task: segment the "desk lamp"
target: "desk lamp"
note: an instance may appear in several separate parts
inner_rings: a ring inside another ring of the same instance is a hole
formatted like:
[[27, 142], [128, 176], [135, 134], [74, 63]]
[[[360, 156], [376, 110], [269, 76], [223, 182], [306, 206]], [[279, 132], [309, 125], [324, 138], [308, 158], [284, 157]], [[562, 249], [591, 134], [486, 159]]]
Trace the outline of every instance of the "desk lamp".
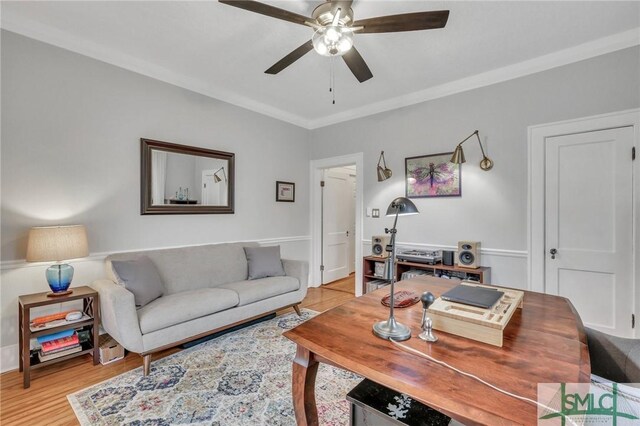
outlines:
[[26, 260], [30, 262], [37, 262], [56, 261], [57, 263], [46, 269], [46, 277], [52, 292], [46, 295], [50, 297], [61, 296], [72, 293], [72, 290], [68, 290], [74, 274], [74, 268], [70, 265], [62, 262], [66, 260], [89, 256], [86, 230], [83, 225], [74, 225], [70, 226], [60, 226], [34, 227], [29, 230]]
[[402, 341], [409, 339], [411, 336], [411, 329], [407, 326], [399, 323], [395, 320], [394, 313], [394, 287], [396, 279], [395, 262], [396, 261], [395, 250], [398, 216], [412, 215], [420, 213], [412, 201], [405, 197], [398, 197], [392, 201], [387, 210], [386, 216], [395, 216], [393, 227], [392, 229], [385, 228], [385, 233], [391, 234], [390, 244], [385, 248], [390, 254], [385, 263], [385, 271], [384, 276], [386, 280], [390, 281], [390, 311], [388, 320], [378, 322], [373, 325], [373, 333], [378, 337], [389, 340]]

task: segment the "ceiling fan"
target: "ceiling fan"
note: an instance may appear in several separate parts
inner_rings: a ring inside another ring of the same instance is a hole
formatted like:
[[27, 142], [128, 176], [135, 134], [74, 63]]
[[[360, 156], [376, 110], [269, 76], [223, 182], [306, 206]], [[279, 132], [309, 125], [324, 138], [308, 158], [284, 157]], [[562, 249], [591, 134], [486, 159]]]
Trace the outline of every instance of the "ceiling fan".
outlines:
[[219, 0], [219, 2], [232, 6], [301, 25], [309, 26], [315, 30], [312, 38], [294, 50], [264, 72], [268, 74], [277, 74], [312, 50], [324, 56], [341, 56], [346, 64], [360, 83], [374, 77], [363, 58], [353, 45], [353, 34], [401, 32], [442, 28], [446, 25], [449, 14], [449, 10], [421, 12], [376, 17], [353, 21], [352, 0], [328, 0], [315, 8], [310, 18], [282, 9], [252, 0]]

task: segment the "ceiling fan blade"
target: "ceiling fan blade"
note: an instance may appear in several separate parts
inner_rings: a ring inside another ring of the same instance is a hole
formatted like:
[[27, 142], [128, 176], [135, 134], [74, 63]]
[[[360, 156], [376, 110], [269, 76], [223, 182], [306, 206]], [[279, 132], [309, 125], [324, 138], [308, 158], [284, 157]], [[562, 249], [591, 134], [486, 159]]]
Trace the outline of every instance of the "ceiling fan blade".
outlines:
[[437, 11], [421, 12], [384, 16], [358, 20], [353, 23], [353, 26], [363, 26], [364, 28], [357, 33], [373, 33], [400, 32], [422, 30], [442, 28], [446, 25], [449, 14], [448, 10]]
[[277, 74], [284, 69], [292, 64], [314, 48], [311, 40], [309, 40], [294, 50], [276, 63], [271, 67], [264, 72], [270, 74]]
[[349, 68], [360, 83], [364, 82], [373, 77], [373, 75], [370, 70], [366, 63], [360, 54], [355, 47], [353, 47], [342, 56], [343, 59]]
[[313, 19], [282, 9], [252, 0], [219, 0], [220, 3], [236, 7], [253, 12], [294, 23], [304, 25], [306, 21], [313, 21]]

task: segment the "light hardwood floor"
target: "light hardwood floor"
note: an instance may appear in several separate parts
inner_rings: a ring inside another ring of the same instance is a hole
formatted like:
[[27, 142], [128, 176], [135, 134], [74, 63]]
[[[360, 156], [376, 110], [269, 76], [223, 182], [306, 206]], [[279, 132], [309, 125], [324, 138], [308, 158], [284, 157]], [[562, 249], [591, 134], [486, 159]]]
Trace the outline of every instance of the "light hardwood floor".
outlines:
[[[76, 358], [45, 368], [32, 371], [30, 389], [22, 389], [22, 375], [16, 370], [0, 375], [0, 422], [1, 426], [16, 425], [78, 425], [77, 419], [65, 396], [143, 365], [140, 355], [130, 353], [122, 360], [105, 366], [101, 365], [93, 366], [88, 355]], [[352, 276], [318, 288], [310, 288], [300, 307], [321, 312], [344, 303], [353, 298], [354, 280]], [[181, 351], [176, 347], [153, 356], [157, 359]], [[294, 312], [292, 308], [277, 312], [280, 314]]]

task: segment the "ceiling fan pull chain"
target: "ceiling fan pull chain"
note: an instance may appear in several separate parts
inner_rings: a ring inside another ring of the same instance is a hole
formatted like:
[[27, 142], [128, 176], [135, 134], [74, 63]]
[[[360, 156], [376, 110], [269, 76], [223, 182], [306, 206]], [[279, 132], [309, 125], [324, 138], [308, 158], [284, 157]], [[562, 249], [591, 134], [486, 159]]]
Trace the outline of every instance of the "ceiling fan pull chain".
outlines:
[[330, 62], [329, 60], [330, 65], [329, 84], [329, 92], [331, 93], [333, 90], [333, 58], [330, 58]]
[[335, 75], [334, 66], [335, 58], [331, 56], [330, 61], [330, 72], [331, 84], [332, 100], [332, 104], [335, 105]]

